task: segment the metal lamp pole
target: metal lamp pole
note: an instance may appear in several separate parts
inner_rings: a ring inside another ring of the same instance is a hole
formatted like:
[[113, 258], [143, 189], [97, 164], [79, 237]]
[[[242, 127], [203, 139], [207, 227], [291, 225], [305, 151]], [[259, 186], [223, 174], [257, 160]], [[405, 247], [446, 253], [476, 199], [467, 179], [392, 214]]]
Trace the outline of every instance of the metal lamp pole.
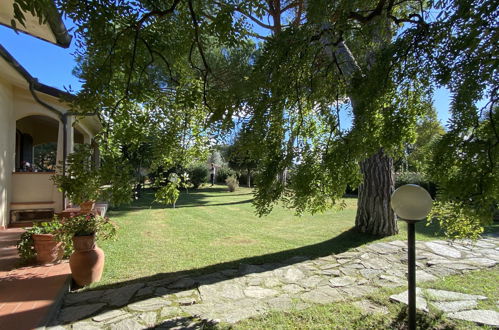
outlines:
[[415, 225], [416, 221], [402, 219], [400, 220], [406, 221], [408, 228], [407, 227], [408, 235], [408, 314], [409, 330], [416, 330], [416, 280], [415, 247]]
[[399, 187], [391, 196], [391, 205], [399, 219], [407, 223], [408, 239], [408, 325], [410, 330], [416, 330], [416, 284], [415, 229], [415, 223], [424, 220], [431, 209], [432, 203], [433, 202], [428, 192], [420, 186], [410, 184]]

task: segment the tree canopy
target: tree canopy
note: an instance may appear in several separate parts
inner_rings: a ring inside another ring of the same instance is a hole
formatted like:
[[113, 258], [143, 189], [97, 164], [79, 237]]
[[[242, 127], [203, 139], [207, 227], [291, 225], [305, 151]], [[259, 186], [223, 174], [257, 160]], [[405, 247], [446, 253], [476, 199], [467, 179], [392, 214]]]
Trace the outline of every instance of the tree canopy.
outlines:
[[[414, 141], [417, 124], [425, 116], [435, 88], [446, 87], [452, 94], [451, 119], [446, 132], [436, 145], [429, 170], [440, 187], [440, 199], [456, 202], [477, 221], [488, 222], [499, 198], [497, 107], [498, 60], [497, 56], [498, 22], [498, 0], [337, 0], [333, 1], [279, 0], [266, 1], [250, 0], [105, 0], [97, 1], [57, 0], [57, 6], [76, 23], [77, 61], [76, 73], [85, 83], [75, 102], [82, 108], [102, 109], [100, 116], [111, 126], [126, 126], [130, 121], [130, 113], [140, 111], [147, 122], [155, 122], [167, 149], [158, 148], [158, 158], [169, 159], [171, 150], [206, 144], [217, 131], [233, 128], [234, 117], [243, 118], [258, 141], [259, 173], [254, 204], [259, 214], [268, 213], [276, 202], [282, 201], [299, 212], [325, 210], [341, 198], [347, 186], [357, 186], [362, 180], [360, 163], [377, 152], [393, 156], [402, 155], [406, 144]], [[294, 178], [285, 186], [278, 178], [278, 174], [291, 165], [296, 167]], [[352, 126], [346, 130], [340, 123], [340, 111], [352, 112]], [[45, 0], [33, 0], [35, 9]], [[25, 0], [15, 0], [16, 4], [25, 4]]]

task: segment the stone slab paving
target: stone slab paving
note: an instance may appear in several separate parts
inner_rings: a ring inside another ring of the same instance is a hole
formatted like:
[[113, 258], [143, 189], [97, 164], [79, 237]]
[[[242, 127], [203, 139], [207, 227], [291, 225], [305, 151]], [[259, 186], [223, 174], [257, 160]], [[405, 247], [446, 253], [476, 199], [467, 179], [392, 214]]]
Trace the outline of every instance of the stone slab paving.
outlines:
[[[215, 273], [194, 277], [166, 277], [159, 280], [130, 284], [119, 288], [67, 294], [63, 306], [53, 324], [58, 329], [145, 329], [153, 327], [160, 328], [199, 328], [208, 323], [226, 322], [232, 323], [273, 310], [283, 311], [304, 309], [314, 304], [324, 304], [348, 300], [358, 300], [359, 306], [364, 306], [367, 310], [382, 309], [361, 298], [382, 287], [397, 287], [406, 285], [407, 253], [406, 241], [391, 241], [371, 244], [345, 252], [314, 259], [298, 256], [279, 263], [256, 265], [241, 264], [239, 269], [228, 269]], [[464, 241], [447, 241], [417, 242], [417, 282], [430, 281], [452, 274], [461, 274], [471, 270], [494, 267], [499, 261], [499, 236], [491, 235], [474, 242]], [[432, 290], [419, 291], [420, 308], [427, 309], [427, 302], [424, 297], [435, 295], [441, 300], [434, 301], [436, 307], [447, 312], [449, 316], [484, 323], [482, 319], [498, 314], [493, 311], [483, 311], [479, 314], [469, 314], [481, 297], [467, 297]]]
[[[483, 325], [499, 327], [499, 312], [492, 310], [486, 310], [476, 309], [479, 300], [486, 300], [487, 296], [473, 295], [456, 292], [442, 290], [426, 289], [416, 288], [416, 308], [421, 310], [428, 311], [428, 305], [443, 312], [447, 317], [457, 319], [471, 321]], [[407, 304], [408, 298], [408, 291], [389, 297], [393, 300]]]

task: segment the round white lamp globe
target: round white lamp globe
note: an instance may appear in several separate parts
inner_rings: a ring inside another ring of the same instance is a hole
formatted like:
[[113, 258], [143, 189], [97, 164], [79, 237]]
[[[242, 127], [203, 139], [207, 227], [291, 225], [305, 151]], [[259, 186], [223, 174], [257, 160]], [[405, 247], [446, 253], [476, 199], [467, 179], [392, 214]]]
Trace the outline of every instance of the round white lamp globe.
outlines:
[[406, 184], [395, 190], [391, 197], [391, 206], [394, 211], [401, 220], [417, 221], [425, 219], [431, 210], [433, 201], [429, 193], [423, 188], [414, 184]]

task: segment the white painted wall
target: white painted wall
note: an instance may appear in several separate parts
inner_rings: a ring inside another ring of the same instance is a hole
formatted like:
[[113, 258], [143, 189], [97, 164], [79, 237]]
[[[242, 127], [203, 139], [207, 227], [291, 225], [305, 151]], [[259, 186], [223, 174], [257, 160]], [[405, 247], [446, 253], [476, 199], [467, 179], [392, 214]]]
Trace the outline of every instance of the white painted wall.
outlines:
[[9, 207], [11, 199], [10, 189], [11, 183], [11, 178], [14, 162], [14, 147], [12, 143], [13, 138], [15, 146], [15, 125], [13, 97], [13, 90], [10, 84], [4, 80], [0, 78], [0, 230], [7, 226], [9, 219]]
[[[52, 202], [60, 204], [62, 203], [62, 195], [56, 188], [51, 180], [53, 174], [46, 172], [31, 173], [29, 172], [12, 173], [12, 196], [11, 200], [15, 203]], [[55, 211], [61, 211], [60, 207], [59, 209]], [[17, 206], [15, 208], [20, 209]]]
[[[27, 209], [41, 207], [35, 204], [17, 205], [10, 203], [46, 202], [51, 200], [55, 203], [47, 207], [53, 207], [57, 213], [63, 209], [62, 195], [50, 180], [50, 174], [36, 173], [13, 174], [15, 163], [15, 143], [16, 121], [25, 117], [33, 115], [43, 115], [59, 121], [57, 159], [58, 165], [63, 157], [63, 125], [59, 116], [38, 103], [33, 97], [27, 88], [12, 85], [12, 83], [0, 77], [0, 229], [7, 227], [10, 220], [10, 209]], [[75, 118], [68, 115], [67, 136], [67, 150], [69, 154], [74, 148], [73, 138]], [[77, 123], [80, 130], [84, 132], [85, 142], [90, 142], [95, 128], [94, 123], [83, 121]], [[37, 93], [42, 100], [64, 113], [68, 111], [66, 106], [52, 97]]]
[[[15, 120], [18, 120], [28, 116], [35, 115], [44, 115], [59, 121], [59, 116], [35, 101], [29, 90], [17, 87], [15, 87], [14, 92], [14, 96]], [[64, 106], [55, 102], [47, 97], [43, 97], [41, 93], [36, 94], [45, 102], [64, 113], [66, 110]]]

